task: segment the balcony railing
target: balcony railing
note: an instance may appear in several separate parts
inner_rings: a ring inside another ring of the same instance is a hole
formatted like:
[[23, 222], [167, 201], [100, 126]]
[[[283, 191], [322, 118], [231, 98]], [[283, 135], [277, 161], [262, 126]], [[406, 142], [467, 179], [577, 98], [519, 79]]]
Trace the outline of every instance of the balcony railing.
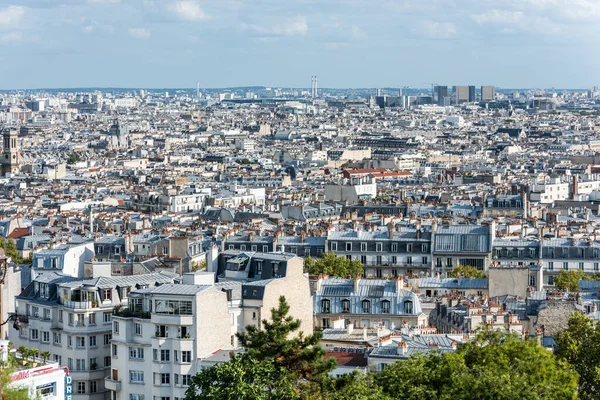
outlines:
[[75, 301], [63, 300], [62, 303], [64, 307], [74, 309], [88, 309], [92, 308], [92, 302], [90, 301]]

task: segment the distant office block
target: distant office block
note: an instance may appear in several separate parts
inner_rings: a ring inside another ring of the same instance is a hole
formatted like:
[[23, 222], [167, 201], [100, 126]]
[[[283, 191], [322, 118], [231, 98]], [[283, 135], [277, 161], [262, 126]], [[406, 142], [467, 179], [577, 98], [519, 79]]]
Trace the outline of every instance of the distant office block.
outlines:
[[468, 101], [471, 102], [475, 102], [476, 100], [476, 87], [474, 86], [469, 86], [468, 89]]
[[433, 96], [434, 96], [433, 101], [435, 103], [440, 106], [445, 106], [449, 104], [447, 104], [448, 94], [448, 87], [446, 86], [435, 86]]
[[482, 102], [491, 101], [495, 99], [495, 87], [493, 86], [482, 86], [481, 89], [481, 100]]
[[457, 104], [463, 103], [469, 101], [469, 87], [467, 86], [454, 86], [453, 89], [454, 102]]

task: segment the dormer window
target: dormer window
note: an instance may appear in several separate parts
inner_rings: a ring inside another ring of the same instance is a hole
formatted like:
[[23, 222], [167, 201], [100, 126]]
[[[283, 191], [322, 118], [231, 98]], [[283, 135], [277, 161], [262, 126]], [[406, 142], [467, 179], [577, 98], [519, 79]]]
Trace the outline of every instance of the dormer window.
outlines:
[[363, 313], [370, 313], [371, 310], [370, 305], [371, 307], [371, 302], [368, 300], [363, 300], [362, 303], [362, 309]]
[[413, 302], [409, 300], [408, 300], [404, 302], [404, 310], [405, 314], [413, 314]]
[[321, 312], [324, 313], [329, 313], [331, 312], [330, 305], [330, 300], [326, 299], [325, 299], [321, 301]]
[[112, 289], [102, 289], [102, 301], [112, 301]]

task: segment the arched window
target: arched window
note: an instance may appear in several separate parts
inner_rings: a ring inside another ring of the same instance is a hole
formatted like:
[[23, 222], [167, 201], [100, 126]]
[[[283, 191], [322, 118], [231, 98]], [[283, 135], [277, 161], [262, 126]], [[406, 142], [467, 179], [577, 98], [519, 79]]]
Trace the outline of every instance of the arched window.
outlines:
[[386, 313], [386, 314], [390, 313], [390, 301], [386, 300], [383, 300], [381, 303], [382, 309], [382, 313]]
[[350, 312], [350, 300], [346, 299], [345, 299], [341, 301], [342, 311], [343, 313], [347, 313]]
[[405, 301], [404, 302], [404, 310], [405, 314], [413, 314], [413, 302], [409, 300]]
[[368, 300], [363, 300], [362, 303], [362, 307], [363, 313], [370, 313], [371, 309], [371, 302]]
[[330, 313], [330, 300], [327, 299], [323, 299], [321, 302], [321, 312], [324, 313]]

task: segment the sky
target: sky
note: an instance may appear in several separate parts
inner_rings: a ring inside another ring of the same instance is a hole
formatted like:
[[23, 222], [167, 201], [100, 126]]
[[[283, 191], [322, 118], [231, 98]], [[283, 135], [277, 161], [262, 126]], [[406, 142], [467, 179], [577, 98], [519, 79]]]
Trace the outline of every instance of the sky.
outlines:
[[600, 83], [600, 54], [597, 38], [600, 34], [600, 0], [114, 0], [0, 0], [0, 89], [66, 88], [71, 87], [185, 88], [195, 88], [197, 80], [202, 88], [245, 86], [292, 87], [310, 87], [310, 75], [318, 75], [320, 88], [429, 87], [433, 84], [452, 85], [493, 85], [505, 88], [587, 88]]

